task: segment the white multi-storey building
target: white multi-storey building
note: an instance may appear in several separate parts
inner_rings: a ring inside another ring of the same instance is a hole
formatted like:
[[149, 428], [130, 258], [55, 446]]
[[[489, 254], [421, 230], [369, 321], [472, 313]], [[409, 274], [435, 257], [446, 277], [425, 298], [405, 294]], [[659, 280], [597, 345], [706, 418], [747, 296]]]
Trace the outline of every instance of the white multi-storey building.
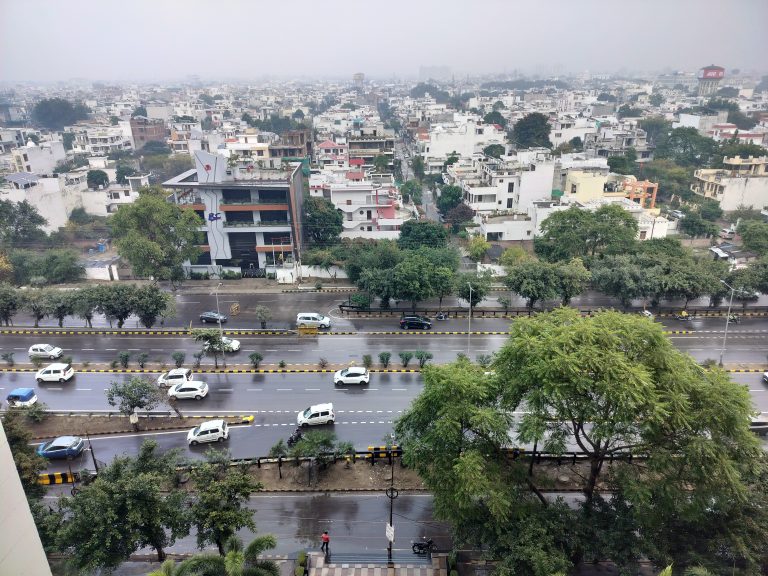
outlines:
[[12, 150], [13, 169], [18, 172], [27, 172], [39, 175], [49, 176], [53, 174], [58, 163], [66, 159], [66, 154], [62, 141], [46, 141], [42, 142], [38, 145], [30, 140], [26, 145]]
[[768, 207], [768, 156], [743, 158], [737, 157], [724, 159], [725, 169], [704, 169], [696, 170], [694, 174], [694, 182], [691, 186], [691, 190], [696, 194], [716, 200], [724, 211], [733, 211], [741, 207], [745, 207], [759, 210]]
[[493, 144], [501, 145], [506, 147], [506, 132], [499, 126], [486, 124], [475, 116], [455, 113], [453, 122], [433, 124], [426, 135], [419, 138], [418, 145], [418, 152], [424, 159], [426, 172], [440, 172], [447, 158], [453, 155], [468, 157], [481, 152], [486, 147]]

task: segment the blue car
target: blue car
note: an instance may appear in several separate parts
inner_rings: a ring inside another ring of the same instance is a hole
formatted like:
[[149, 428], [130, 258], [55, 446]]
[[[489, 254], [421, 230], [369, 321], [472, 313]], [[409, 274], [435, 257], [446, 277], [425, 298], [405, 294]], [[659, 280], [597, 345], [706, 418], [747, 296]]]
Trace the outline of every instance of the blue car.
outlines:
[[37, 450], [37, 454], [47, 459], [67, 458], [79, 456], [83, 452], [85, 445], [84, 441], [81, 437], [75, 436], [61, 436], [51, 441], [41, 444]]

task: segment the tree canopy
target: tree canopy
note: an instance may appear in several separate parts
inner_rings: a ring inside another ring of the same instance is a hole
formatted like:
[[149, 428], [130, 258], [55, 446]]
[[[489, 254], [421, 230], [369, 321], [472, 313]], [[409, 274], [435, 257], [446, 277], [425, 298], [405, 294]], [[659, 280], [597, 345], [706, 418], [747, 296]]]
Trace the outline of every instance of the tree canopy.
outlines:
[[551, 129], [547, 116], [538, 112], [534, 112], [527, 115], [514, 124], [511, 134], [511, 140], [518, 149], [538, 147], [542, 147], [551, 148], [552, 146], [549, 136]]
[[109, 178], [106, 172], [102, 170], [89, 170], [87, 174], [87, 183], [88, 187], [92, 190], [96, 190], [100, 188], [105, 188], [109, 186]]
[[77, 121], [87, 119], [90, 111], [83, 103], [73, 103], [68, 100], [61, 98], [42, 99], [36, 103], [32, 111], [32, 116], [35, 121], [48, 128], [54, 130], [60, 130], [66, 125], [70, 125], [76, 123]]
[[340, 235], [343, 229], [343, 215], [331, 202], [323, 198], [315, 197], [310, 197], [305, 199], [304, 206], [305, 215], [304, 228], [306, 234], [317, 246], [325, 246], [337, 243]]
[[35, 207], [26, 200], [19, 202], [0, 199], [0, 247], [9, 248], [38, 241], [46, 235], [41, 228], [47, 224], [47, 220], [41, 216]]
[[448, 239], [448, 234], [445, 228], [437, 223], [425, 220], [408, 220], [401, 226], [400, 235], [397, 241], [398, 245], [401, 249], [414, 249], [423, 246], [438, 248], [442, 248], [446, 246]]
[[437, 208], [444, 214], [446, 214], [463, 202], [463, 191], [459, 186], [451, 185], [446, 185], [441, 188], [439, 196], [436, 201]]

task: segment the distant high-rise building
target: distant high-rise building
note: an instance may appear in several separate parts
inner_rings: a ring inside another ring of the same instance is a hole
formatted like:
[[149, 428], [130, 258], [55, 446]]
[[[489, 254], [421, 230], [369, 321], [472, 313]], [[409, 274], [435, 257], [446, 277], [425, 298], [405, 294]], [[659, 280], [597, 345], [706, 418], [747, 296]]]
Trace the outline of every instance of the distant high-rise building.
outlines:
[[357, 87], [362, 87], [364, 83], [365, 77], [364, 73], [358, 72], [353, 75], [353, 82], [356, 88]]
[[716, 93], [723, 78], [725, 73], [725, 69], [721, 67], [712, 65], [700, 69], [698, 76], [698, 96], [711, 96]]

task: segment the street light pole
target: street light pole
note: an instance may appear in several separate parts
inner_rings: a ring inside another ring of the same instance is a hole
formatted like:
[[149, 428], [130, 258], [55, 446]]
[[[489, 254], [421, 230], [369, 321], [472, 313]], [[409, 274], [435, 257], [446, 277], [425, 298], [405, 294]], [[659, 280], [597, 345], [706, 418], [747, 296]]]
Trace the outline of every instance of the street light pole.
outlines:
[[218, 317], [217, 320], [219, 328], [220, 334], [220, 341], [223, 365], [226, 367], [226, 363], [224, 346], [223, 339], [223, 330], [220, 311], [219, 304], [219, 290], [223, 283], [219, 282], [215, 290], [216, 302], [216, 308]]
[[467, 346], [467, 356], [469, 359], [470, 353], [471, 331], [472, 307], [472, 287], [470, 282], [467, 282], [469, 289], [469, 308], [468, 323]]
[[732, 304], [734, 295], [735, 289], [723, 280], [719, 281], [731, 290], [729, 304], [727, 313], [725, 330], [723, 340], [722, 347], [720, 353], [719, 363], [719, 367], [723, 368], [723, 359], [726, 348], [726, 344], [730, 320]]

